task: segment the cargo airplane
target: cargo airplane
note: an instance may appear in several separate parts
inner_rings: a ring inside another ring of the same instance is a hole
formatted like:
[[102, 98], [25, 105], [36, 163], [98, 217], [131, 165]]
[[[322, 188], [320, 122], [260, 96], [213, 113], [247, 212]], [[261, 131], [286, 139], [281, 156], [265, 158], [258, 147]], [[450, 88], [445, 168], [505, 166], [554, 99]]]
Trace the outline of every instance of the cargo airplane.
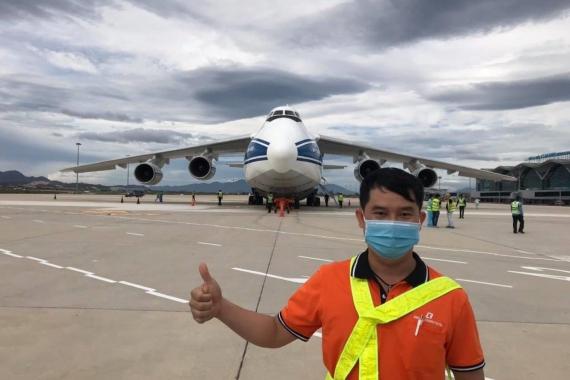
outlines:
[[323, 183], [323, 170], [345, 168], [347, 165], [329, 165], [323, 162], [323, 158], [328, 154], [352, 157], [355, 177], [359, 182], [369, 173], [379, 168], [387, 162], [401, 162], [405, 168], [419, 179], [425, 187], [430, 187], [437, 183], [438, 175], [434, 169], [444, 169], [449, 174], [456, 173], [462, 176], [498, 181], [502, 180], [516, 181], [516, 178], [496, 173], [379, 149], [369, 146], [326, 136], [311, 134], [304, 124], [299, 113], [288, 105], [272, 109], [258, 132], [250, 136], [246, 136], [178, 149], [134, 156], [67, 168], [61, 171], [80, 173], [97, 171], [112, 170], [118, 167], [126, 168], [127, 164], [137, 164], [133, 174], [139, 182], [146, 185], [157, 185], [163, 178], [162, 168], [173, 159], [184, 158], [188, 159], [188, 171], [197, 180], [209, 180], [216, 174], [215, 162], [219, 162], [219, 156], [242, 153], [245, 157], [239, 162], [228, 162], [229, 166], [243, 168], [246, 182], [251, 186], [257, 203], [262, 202], [264, 194], [273, 193], [276, 198], [286, 198], [294, 201], [295, 207], [299, 206], [299, 201], [306, 198], [308, 205], [320, 205], [320, 199], [316, 196], [318, 187]]

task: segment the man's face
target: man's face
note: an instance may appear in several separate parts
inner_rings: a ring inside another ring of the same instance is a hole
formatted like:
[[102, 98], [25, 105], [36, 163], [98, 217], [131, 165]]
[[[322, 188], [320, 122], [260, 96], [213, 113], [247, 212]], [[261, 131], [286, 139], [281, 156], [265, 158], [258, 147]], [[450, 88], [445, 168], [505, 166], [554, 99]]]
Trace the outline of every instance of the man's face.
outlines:
[[360, 228], [364, 229], [365, 225], [364, 218], [368, 220], [378, 220], [401, 221], [405, 222], [418, 223], [422, 224], [426, 217], [426, 213], [420, 210], [415, 202], [410, 201], [398, 194], [387, 190], [383, 188], [381, 189], [375, 188], [370, 191], [370, 198], [364, 209], [358, 208], [356, 211], [356, 215]]

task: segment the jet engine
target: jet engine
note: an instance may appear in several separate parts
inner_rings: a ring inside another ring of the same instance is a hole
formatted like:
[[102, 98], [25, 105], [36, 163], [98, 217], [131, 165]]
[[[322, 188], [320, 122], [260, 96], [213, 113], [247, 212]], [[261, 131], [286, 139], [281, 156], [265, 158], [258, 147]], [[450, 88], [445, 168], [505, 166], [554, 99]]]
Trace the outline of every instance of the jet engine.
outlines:
[[160, 167], [152, 163], [142, 163], [137, 166], [134, 171], [134, 175], [137, 180], [142, 183], [148, 185], [155, 185], [159, 183], [163, 178], [163, 174]]
[[203, 156], [197, 156], [192, 158], [191, 157], [188, 167], [190, 174], [195, 178], [201, 180], [207, 180], [213, 177], [216, 171], [216, 167], [212, 163], [211, 159]]
[[436, 172], [432, 169], [422, 166], [413, 171], [412, 174], [417, 177], [424, 187], [427, 188], [431, 187], [435, 185], [438, 179], [438, 176]]
[[381, 166], [379, 162], [375, 160], [369, 159], [365, 159], [358, 162], [354, 170], [354, 175], [356, 179], [360, 182], [370, 173], [380, 168]]

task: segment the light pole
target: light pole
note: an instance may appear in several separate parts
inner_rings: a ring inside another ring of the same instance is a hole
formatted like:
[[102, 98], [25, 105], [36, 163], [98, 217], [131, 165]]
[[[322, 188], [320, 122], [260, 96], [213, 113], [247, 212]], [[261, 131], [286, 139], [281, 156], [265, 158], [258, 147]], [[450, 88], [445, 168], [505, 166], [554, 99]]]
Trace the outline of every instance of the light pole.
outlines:
[[[76, 143], [77, 149], [77, 166], [79, 166], [79, 149], [82, 144], [78, 142]], [[76, 193], [78, 193], [78, 183], [79, 173], [80, 172], [76, 171]]]

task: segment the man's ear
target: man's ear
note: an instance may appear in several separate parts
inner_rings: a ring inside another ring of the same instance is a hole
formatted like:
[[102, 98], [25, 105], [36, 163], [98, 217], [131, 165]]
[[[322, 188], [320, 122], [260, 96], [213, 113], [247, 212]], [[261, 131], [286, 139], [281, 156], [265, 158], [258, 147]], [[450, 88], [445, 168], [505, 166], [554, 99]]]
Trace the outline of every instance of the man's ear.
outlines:
[[362, 229], [366, 228], [365, 227], [364, 216], [363, 210], [359, 207], [355, 209], [355, 215], [357, 219], [359, 227]]

